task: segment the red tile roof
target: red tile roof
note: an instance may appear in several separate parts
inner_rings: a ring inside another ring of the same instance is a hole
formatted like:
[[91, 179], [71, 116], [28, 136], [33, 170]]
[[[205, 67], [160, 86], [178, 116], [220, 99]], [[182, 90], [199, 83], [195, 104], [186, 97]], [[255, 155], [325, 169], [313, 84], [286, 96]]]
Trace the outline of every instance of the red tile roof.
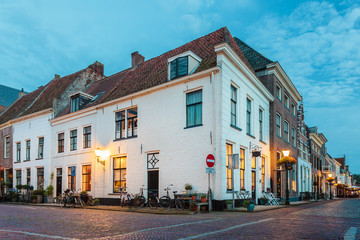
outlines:
[[0, 115], [1, 113], [1, 112], [5, 110], [7, 107], [2, 105], [0, 105]]
[[[94, 96], [101, 92], [105, 92], [97, 100], [88, 104], [87, 107], [103, 103], [159, 85], [168, 82], [168, 67], [167, 60], [172, 57], [190, 50], [200, 57], [202, 60], [195, 72], [196, 73], [209, 69], [217, 65], [216, 53], [214, 47], [219, 44], [226, 42], [237, 54], [240, 58], [255, 75], [254, 71], [226, 27], [223, 28], [185, 44], [177, 48], [167, 52], [159, 56], [143, 62], [134, 69], [129, 68], [113, 75], [98, 81], [93, 84], [87, 89], [86, 93]], [[69, 113], [69, 108], [60, 115], [64, 115]]]

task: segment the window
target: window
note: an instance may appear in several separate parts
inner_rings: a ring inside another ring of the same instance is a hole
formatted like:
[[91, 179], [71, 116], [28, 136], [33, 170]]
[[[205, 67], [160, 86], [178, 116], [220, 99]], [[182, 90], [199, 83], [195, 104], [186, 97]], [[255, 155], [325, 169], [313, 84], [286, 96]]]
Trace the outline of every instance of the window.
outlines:
[[240, 148], [240, 189], [245, 189], [244, 175], [245, 171], [245, 149]]
[[186, 99], [187, 99], [186, 103], [187, 121], [187, 127], [201, 126], [202, 124], [202, 90], [198, 90], [200, 91], [190, 92], [192, 93], [187, 93]]
[[261, 168], [262, 166], [261, 171], [261, 172], [262, 180], [261, 178], [262, 184], [262, 192], [265, 192], [265, 157], [262, 157], [261, 159], [262, 163]]
[[125, 111], [115, 112], [116, 129], [116, 134], [115, 138], [117, 139], [121, 139], [126, 137], [125, 134]]
[[284, 137], [285, 141], [289, 142], [289, 125], [287, 121], [284, 121]]
[[281, 88], [277, 83], [276, 86], [276, 96], [281, 102], [282, 97], [281, 99]]
[[256, 157], [252, 157], [252, 165], [251, 163], [252, 169], [256, 169]]
[[71, 112], [74, 112], [79, 110], [80, 102], [80, 97], [81, 96], [77, 95], [71, 98]]
[[170, 63], [170, 80], [183, 76], [187, 75], [188, 73], [188, 57], [186, 56], [184, 57], [180, 57], [176, 59]]
[[19, 162], [21, 161], [21, 143], [19, 142], [17, 143], [16, 144], [16, 161]]
[[291, 111], [294, 116], [296, 116], [296, 108], [294, 103], [292, 103], [291, 106]]
[[85, 191], [91, 191], [91, 165], [83, 165], [82, 168], [82, 190]]
[[295, 145], [295, 129], [293, 126], [291, 129], [291, 143], [294, 147]]
[[276, 133], [278, 137], [281, 137], [281, 115], [277, 113], [276, 116]]
[[113, 189], [114, 193], [116, 192], [120, 192], [122, 188], [125, 188], [126, 186], [126, 174], [127, 158], [125, 157], [117, 157], [113, 159], [113, 177], [114, 175], [113, 182]]
[[21, 185], [21, 170], [16, 170], [16, 185]]
[[37, 189], [39, 189], [43, 190], [44, 188], [44, 168], [37, 168]]
[[77, 150], [77, 130], [73, 130], [71, 131], [70, 132], [70, 151]]
[[26, 184], [30, 186], [31, 184], [31, 172], [30, 168], [27, 168], [26, 171]]
[[91, 146], [91, 126], [87, 126], [89, 127], [84, 127], [83, 130], [83, 148], [90, 148]]
[[76, 166], [70, 166], [72, 167], [68, 167], [68, 189], [72, 190], [70, 191], [75, 191], [76, 187]]
[[8, 137], [5, 137], [5, 142], [4, 140], [5, 146], [4, 157], [7, 158], [11, 157], [10, 156], [10, 136], [6, 136]]
[[58, 136], [58, 153], [60, 153], [64, 152], [64, 133], [59, 133]]
[[262, 142], [263, 140], [263, 110], [261, 109], [259, 109], [259, 138]]
[[226, 175], [227, 191], [231, 191], [232, 189], [232, 169], [229, 168], [229, 154], [230, 156], [233, 152], [232, 151], [232, 145], [230, 144], [226, 144]]
[[26, 143], [26, 160], [30, 160], [30, 147], [31, 143], [30, 140], [27, 140]]
[[246, 121], [246, 128], [247, 134], [249, 134], [250, 136], [251, 132], [251, 100], [247, 98], [247, 106]]
[[284, 94], [284, 103], [285, 107], [289, 109], [289, 98], [287, 94]]
[[127, 137], [133, 137], [137, 136], [137, 108], [127, 109], [127, 129], [128, 129], [127, 133]]
[[237, 89], [233, 86], [231, 86], [231, 125], [237, 126], [236, 125], [236, 116], [237, 100]]
[[44, 146], [44, 138], [42, 137], [38, 139], [38, 158], [41, 159], [43, 158]]

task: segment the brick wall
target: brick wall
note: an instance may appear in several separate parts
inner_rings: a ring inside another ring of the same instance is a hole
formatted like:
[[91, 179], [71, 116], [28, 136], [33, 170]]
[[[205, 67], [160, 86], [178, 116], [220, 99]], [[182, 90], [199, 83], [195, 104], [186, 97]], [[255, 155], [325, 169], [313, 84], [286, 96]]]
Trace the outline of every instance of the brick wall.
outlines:
[[[13, 146], [12, 141], [13, 136], [12, 135], [12, 127], [11, 126], [1, 129], [0, 130], [0, 166], [3, 168], [12, 168], [13, 163], [12, 158], [12, 150]], [[10, 136], [10, 154], [9, 158], [5, 158], [5, 138], [6, 136]]]

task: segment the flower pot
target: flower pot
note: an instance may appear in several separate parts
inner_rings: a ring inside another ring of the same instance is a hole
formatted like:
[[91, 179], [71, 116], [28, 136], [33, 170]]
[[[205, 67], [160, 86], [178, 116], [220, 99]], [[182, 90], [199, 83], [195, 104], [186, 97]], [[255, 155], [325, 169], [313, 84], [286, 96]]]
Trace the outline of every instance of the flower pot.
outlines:
[[247, 208], [247, 210], [251, 212], [254, 211], [255, 205], [256, 204], [250, 203]]
[[43, 197], [45, 196], [41, 195], [37, 195], [36, 198], [37, 196], [37, 203], [43, 203]]
[[206, 203], [207, 198], [206, 200], [206, 198], [202, 198], [200, 199], [202, 203]]
[[195, 195], [196, 196], [192, 196], [192, 200], [195, 201], [197, 200], [197, 196]]

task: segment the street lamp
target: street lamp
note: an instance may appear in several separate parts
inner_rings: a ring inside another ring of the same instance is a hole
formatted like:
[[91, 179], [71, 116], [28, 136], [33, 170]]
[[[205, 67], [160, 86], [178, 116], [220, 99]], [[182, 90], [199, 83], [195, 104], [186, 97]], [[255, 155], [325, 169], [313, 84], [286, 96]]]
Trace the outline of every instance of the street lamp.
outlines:
[[[286, 181], [285, 186], [286, 184], [285, 197], [285, 205], [289, 205], [290, 204], [289, 199], [289, 187], [288, 170], [292, 170], [292, 163], [288, 162], [290, 161], [285, 161], [284, 168], [285, 166], [285, 177]], [[290, 150], [283, 150], [282, 152], [284, 156], [284, 158], [282, 159], [288, 158], [290, 153]]]
[[105, 165], [105, 160], [100, 160], [100, 157], [104, 156], [103, 155], [103, 151], [98, 147], [93, 151], [95, 151], [95, 155], [98, 163], [103, 164], [101, 165]]
[[331, 188], [333, 184], [332, 182], [335, 180], [332, 176], [331, 172], [330, 174], [328, 174], [327, 182], [328, 181], [329, 182], [330, 190], [330, 199], [333, 199]]

